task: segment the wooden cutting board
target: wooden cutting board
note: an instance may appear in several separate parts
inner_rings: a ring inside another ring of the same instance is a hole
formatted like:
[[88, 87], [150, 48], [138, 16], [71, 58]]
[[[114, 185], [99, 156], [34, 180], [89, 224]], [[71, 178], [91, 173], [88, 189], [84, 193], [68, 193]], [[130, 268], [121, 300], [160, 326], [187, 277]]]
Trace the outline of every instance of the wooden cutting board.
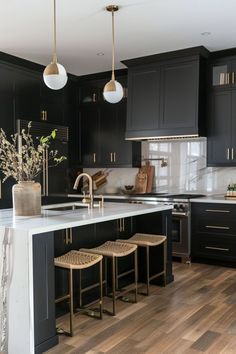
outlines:
[[153, 181], [155, 172], [155, 167], [150, 165], [150, 161], [146, 161], [146, 164], [140, 168], [138, 173], [136, 176], [135, 185], [135, 189], [136, 193], [150, 193], [152, 190]]
[[139, 171], [136, 176], [135, 183], [135, 192], [138, 193], [144, 193], [146, 192], [147, 184], [147, 174], [141, 170], [143, 169], [141, 168], [140, 167]]

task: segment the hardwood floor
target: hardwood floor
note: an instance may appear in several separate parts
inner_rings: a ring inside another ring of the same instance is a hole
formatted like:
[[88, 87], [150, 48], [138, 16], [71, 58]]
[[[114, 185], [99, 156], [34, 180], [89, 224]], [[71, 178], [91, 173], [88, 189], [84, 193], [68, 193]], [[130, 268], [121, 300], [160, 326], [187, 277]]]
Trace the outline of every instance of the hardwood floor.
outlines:
[[[116, 317], [105, 315], [102, 321], [82, 315], [76, 316], [75, 336], [71, 338], [60, 335], [60, 344], [46, 353], [51, 354], [136, 354], [179, 353], [183, 354], [218, 353], [227, 354], [236, 353], [236, 269], [197, 264], [188, 265], [175, 263], [174, 268], [175, 281], [164, 288], [151, 286], [151, 295], [147, 297], [139, 295], [139, 303], [133, 304], [118, 301], [118, 313]], [[58, 324], [62, 326], [66, 324], [67, 316], [59, 319]]]

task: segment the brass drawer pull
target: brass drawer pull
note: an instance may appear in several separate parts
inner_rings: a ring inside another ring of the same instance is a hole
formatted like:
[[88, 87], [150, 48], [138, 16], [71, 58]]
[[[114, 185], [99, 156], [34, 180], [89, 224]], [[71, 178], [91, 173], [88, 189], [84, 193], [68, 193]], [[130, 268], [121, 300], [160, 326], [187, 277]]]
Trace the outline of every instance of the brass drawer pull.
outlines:
[[113, 162], [113, 153], [111, 151], [110, 156], [110, 162]]
[[93, 153], [93, 162], [96, 163], [96, 153]]
[[211, 229], [216, 229], [229, 230], [230, 228], [231, 227], [219, 226], [215, 226], [207, 225], [204, 227]]
[[235, 72], [232, 72], [232, 84], [235, 84]]
[[216, 250], [223, 251], [227, 251], [228, 253], [229, 249], [227, 248], [221, 248], [217, 247], [205, 246], [206, 249]]
[[234, 160], [234, 148], [231, 148], [231, 159]]
[[207, 209], [204, 211], [209, 212], [224, 213], [230, 213], [230, 211], [228, 210], [223, 210], [211, 209]]
[[113, 162], [116, 162], [116, 153], [114, 151], [113, 156]]
[[227, 160], [230, 160], [230, 150], [231, 149], [227, 148]]

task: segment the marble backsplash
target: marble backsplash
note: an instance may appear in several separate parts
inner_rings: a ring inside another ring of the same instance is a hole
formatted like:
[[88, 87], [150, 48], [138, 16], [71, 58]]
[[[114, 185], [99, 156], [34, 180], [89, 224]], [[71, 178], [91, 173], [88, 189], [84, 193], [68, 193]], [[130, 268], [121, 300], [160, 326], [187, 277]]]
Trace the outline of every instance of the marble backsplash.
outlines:
[[[155, 176], [153, 186], [153, 191], [159, 192], [190, 193], [217, 194], [225, 193], [228, 183], [236, 183], [236, 167], [230, 167], [215, 168], [206, 166], [206, 138], [201, 138], [187, 141], [181, 140], [162, 142], [142, 142], [142, 157], [151, 159], [160, 158], [164, 158], [167, 162], [167, 167], [161, 167], [161, 161], [152, 160], [151, 164], [155, 166]], [[135, 181], [135, 176], [139, 169], [133, 168], [126, 169], [122, 168], [114, 168], [109, 170], [108, 183], [97, 191], [103, 193], [112, 191], [114, 187], [118, 190], [127, 184], [134, 185]], [[98, 169], [86, 169], [86, 171], [91, 174], [95, 173]]]

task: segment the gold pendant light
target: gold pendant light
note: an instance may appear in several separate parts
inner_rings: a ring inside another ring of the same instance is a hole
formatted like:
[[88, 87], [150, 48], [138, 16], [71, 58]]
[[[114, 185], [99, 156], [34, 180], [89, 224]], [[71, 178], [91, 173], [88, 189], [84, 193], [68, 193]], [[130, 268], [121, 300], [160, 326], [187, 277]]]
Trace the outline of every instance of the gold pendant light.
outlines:
[[110, 5], [106, 7], [107, 11], [112, 13], [112, 74], [111, 79], [105, 86], [103, 92], [104, 98], [107, 102], [112, 103], [116, 103], [120, 101], [123, 97], [124, 94], [123, 89], [121, 84], [115, 80], [115, 40], [114, 19], [114, 12], [118, 11], [119, 7], [116, 5]]
[[66, 85], [68, 79], [67, 74], [65, 69], [62, 65], [58, 63], [57, 59], [56, 46], [57, 42], [56, 41], [56, 0], [53, 0], [53, 6], [54, 4], [53, 11], [53, 56], [52, 61], [45, 69], [43, 73], [43, 78], [45, 83], [49, 88], [54, 90], [58, 90], [62, 88]]

